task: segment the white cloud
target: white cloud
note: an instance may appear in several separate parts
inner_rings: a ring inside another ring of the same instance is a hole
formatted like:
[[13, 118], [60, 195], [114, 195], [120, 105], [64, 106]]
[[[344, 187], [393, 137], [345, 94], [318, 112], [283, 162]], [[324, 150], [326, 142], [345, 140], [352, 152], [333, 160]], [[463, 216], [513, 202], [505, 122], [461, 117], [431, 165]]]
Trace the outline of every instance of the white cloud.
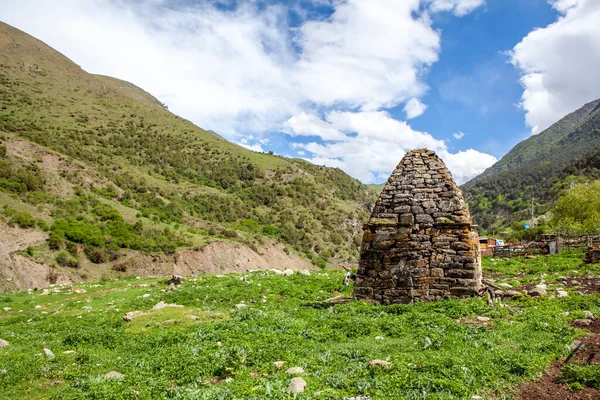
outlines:
[[412, 119], [417, 117], [423, 114], [427, 107], [428, 106], [422, 103], [416, 98], [413, 98], [405, 104], [404, 111], [406, 115], [406, 119]]
[[485, 0], [426, 0], [430, 3], [429, 8], [432, 12], [439, 12], [446, 11], [453, 12], [455, 16], [461, 17], [470, 13], [479, 7], [485, 4]]
[[318, 116], [302, 112], [296, 115], [293, 115], [284, 125], [284, 131], [292, 136], [316, 136], [321, 138], [324, 140], [341, 140], [345, 139], [345, 135], [341, 132], [326, 122], [322, 121]]
[[496, 157], [471, 149], [453, 154], [449, 152], [444, 141], [436, 139], [427, 133], [416, 131], [404, 122], [393, 119], [388, 113], [384, 112], [363, 111], [365, 112], [330, 112], [325, 117], [327, 121], [321, 121], [331, 129], [344, 133], [345, 139], [332, 142], [319, 143], [315, 142], [305, 143], [294, 143], [292, 147], [304, 149], [313, 155], [306, 158], [315, 163], [340, 168], [364, 182], [373, 182], [390, 173], [408, 150], [422, 148], [433, 149], [446, 162], [457, 183], [461, 184], [482, 172], [496, 161]]
[[257, 152], [264, 152], [264, 150], [261, 145], [260, 143], [254, 143], [252, 144], [249, 142], [255, 138], [251, 136], [248, 138], [241, 138], [239, 141], [235, 142], [237, 144], [247, 149]]
[[[422, 114], [427, 107], [419, 100], [428, 89], [422, 78], [430, 65], [438, 60], [441, 33], [432, 27], [429, 12], [449, 11], [460, 17], [483, 4], [484, 0], [320, 0], [334, 9], [330, 16], [307, 19], [293, 29], [287, 25], [287, 8], [282, 5], [259, 6], [255, 1], [241, 2], [232, 10], [224, 10], [207, 1], [185, 2], [174, 0], [75, 0], [0, 0], [0, 14], [3, 20], [39, 38], [77, 62], [86, 70], [127, 80], [143, 88], [168, 105], [170, 110], [247, 148], [260, 152], [268, 142], [264, 136], [280, 131], [298, 137], [313, 137], [315, 142], [295, 145], [315, 162], [339, 167], [357, 178], [371, 181], [389, 173], [407, 149], [425, 147], [446, 152], [445, 143], [426, 133], [415, 131], [404, 121], [395, 120], [384, 110], [404, 103], [408, 120]], [[490, 160], [474, 150], [447, 156], [480, 160], [461, 163], [454, 161], [457, 176], [468, 177]]]
[[557, 10], [562, 13], [564, 13], [570, 8], [577, 6], [577, 4], [581, 1], [579, 0], [549, 0], [549, 3]]
[[465, 135], [463, 132], [460, 131], [453, 134], [453, 136], [454, 138], [458, 140], [462, 139]]
[[526, 124], [531, 127], [533, 134], [537, 134], [565, 115], [577, 109], [587, 102], [600, 98], [600, 81], [597, 76], [600, 69], [600, 0], [559, 0], [550, 2], [561, 14], [556, 21], [544, 28], [533, 30], [512, 50], [511, 61], [518, 69], [522, 76], [521, 81], [524, 89], [521, 106], [526, 110]]
[[420, 0], [375, 0], [371, 1], [357, 0], [336, 3], [335, 12], [326, 20], [308, 21], [301, 27], [296, 42], [303, 48], [295, 77], [305, 98], [313, 102], [325, 105], [340, 104], [372, 110], [397, 104], [409, 98], [422, 95], [427, 87], [420, 80], [420, 69], [437, 61], [440, 48], [440, 33], [432, 28], [426, 15], [414, 17], [420, 6]]
[[438, 155], [442, 158], [453, 175], [454, 180], [459, 184], [461, 184], [480, 174], [495, 163], [497, 160], [494, 156], [471, 149], [453, 154], [445, 150], [438, 151]]

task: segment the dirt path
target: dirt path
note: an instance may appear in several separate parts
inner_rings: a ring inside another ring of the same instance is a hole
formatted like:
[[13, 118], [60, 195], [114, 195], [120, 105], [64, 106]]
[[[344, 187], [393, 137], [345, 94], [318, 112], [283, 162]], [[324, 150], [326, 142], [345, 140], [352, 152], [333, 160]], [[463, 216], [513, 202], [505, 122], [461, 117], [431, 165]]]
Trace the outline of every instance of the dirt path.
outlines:
[[[523, 385], [517, 398], [519, 400], [556, 400], [560, 399], [571, 400], [581, 400], [600, 399], [600, 391], [593, 388], [585, 388], [576, 392], [569, 390], [568, 385], [560, 382], [562, 377], [561, 369], [565, 366], [565, 360], [554, 361], [551, 366], [542, 376], [539, 380], [527, 383]], [[582, 345], [568, 360], [569, 363], [576, 362], [588, 364], [596, 364], [600, 363], [600, 319], [594, 319], [590, 326], [586, 327], [591, 333], [587, 336], [579, 339]]]

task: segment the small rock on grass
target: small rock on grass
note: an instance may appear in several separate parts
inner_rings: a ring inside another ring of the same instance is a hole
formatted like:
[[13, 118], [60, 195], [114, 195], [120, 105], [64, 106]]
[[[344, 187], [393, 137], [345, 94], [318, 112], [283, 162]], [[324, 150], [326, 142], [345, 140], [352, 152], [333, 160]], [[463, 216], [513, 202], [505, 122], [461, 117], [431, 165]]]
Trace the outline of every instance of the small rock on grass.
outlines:
[[507, 290], [506, 292], [505, 290], [503, 297], [510, 298], [519, 297], [523, 295], [523, 293], [515, 290]]
[[298, 377], [294, 377], [290, 382], [289, 386], [289, 390], [293, 392], [298, 393], [304, 392], [307, 384], [306, 383], [303, 378]]
[[234, 307], [239, 309], [247, 307], [247, 304], [241, 303], [237, 304], [235, 304]]
[[391, 365], [391, 363], [387, 361], [383, 360], [373, 360], [368, 363], [369, 367], [376, 367], [380, 366], [382, 367], [389, 368]]
[[62, 354], [66, 354], [66, 355], [70, 354], [74, 354], [77, 352], [73, 350], [67, 350], [62, 352], [64, 353]]
[[528, 294], [531, 296], [536, 297], [541, 296], [545, 296], [547, 293], [546, 289], [542, 287], [535, 287], [535, 288], [529, 291]]
[[511, 284], [507, 283], [500, 283], [496, 285], [498, 286], [505, 289], [510, 289], [514, 287]]
[[562, 290], [559, 290], [556, 292], [556, 296], [559, 298], [568, 297], [568, 292]]
[[168, 319], [170, 320], [166, 320], [161, 323], [161, 325], [166, 325], [178, 323], [178, 320], [176, 319]]
[[592, 320], [594, 319], [594, 315], [589, 311], [584, 311], [584, 314], [586, 319], [590, 319]]
[[280, 369], [284, 365], [286, 364], [286, 361], [277, 361], [272, 364], [274, 365], [276, 369]]
[[0, 348], [4, 348], [9, 347], [9, 342], [5, 341], [7, 340], [0, 339]]
[[587, 319], [578, 319], [574, 321], [574, 324], [580, 326], [590, 326], [591, 324], [591, 320]]
[[294, 273], [294, 271], [290, 269], [287, 269], [283, 271], [283, 275], [286, 276], [292, 276]]
[[44, 354], [47, 358], [51, 359], [55, 358], [55, 356], [53, 352], [49, 349], [48, 348], [43, 348]]
[[126, 321], [131, 321], [135, 318], [140, 316], [144, 314], [144, 312], [140, 311], [134, 311], [126, 313], [123, 317], [123, 320]]
[[303, 374], [304, 372], [303, 368], [301, 367], [291, 367], [284, 372], [287, 374]]
[[359, 396], [348, 398], [344, 398], [344, 400], [371, 400], [372, 398], [370, 396], [366, 395], [359, 395]]
[[105, 376], [106, 379], [120, 379], [124, 378], [124, 375], [118, 372], [114, 371], [109, 371]]
[[489, 317], [479, 316], [476, 318], [478, 322], [482, 322], [484, 323], [490, 321], [490, 318]]

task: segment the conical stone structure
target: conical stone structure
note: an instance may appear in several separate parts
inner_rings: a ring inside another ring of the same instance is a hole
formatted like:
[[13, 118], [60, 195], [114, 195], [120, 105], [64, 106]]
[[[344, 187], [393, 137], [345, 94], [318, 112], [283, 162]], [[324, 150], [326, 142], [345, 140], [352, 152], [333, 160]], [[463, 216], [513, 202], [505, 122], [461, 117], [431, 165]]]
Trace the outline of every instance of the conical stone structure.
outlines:
[[476, 294], [481, 286], [481, 268], [477, 230], [472, 225], [471, 218], [460, 190], [443, 162], [433, 151], [422, 149], [407, 153], [391, 175], [377, 201], [369, 221], [364, 227], [364, 233], [354, 294], [354, 298], [369, 300], [384, 304], [399, 303], [411, 303], [415, 301], [435, 301], [448, 298], [464, 298]]

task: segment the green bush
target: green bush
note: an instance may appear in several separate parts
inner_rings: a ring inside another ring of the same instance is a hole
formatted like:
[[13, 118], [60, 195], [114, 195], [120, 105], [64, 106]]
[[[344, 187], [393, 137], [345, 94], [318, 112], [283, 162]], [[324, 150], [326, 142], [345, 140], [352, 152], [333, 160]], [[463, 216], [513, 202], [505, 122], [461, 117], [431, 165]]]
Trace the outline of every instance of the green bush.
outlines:
[[319, 268], [324, 269], [327, 267], [327, 263], [326, 260], [321, 257], [318, 257], [315, 262], [315, 263]]
[[106, 263], [107, 262], [116, 260], [119, 257], [118, 252], [106, 248], [94, 247], [87, 247], [83, 250], [90, 261], [96, 264]]
[[71, 256], [68, 252], [63, 251], [59, 253], [58, 253], [55, 258], [56, 263], [64, 267], [75, 268], [79, 268], [79, 264], [78, 260]]
[[17, 212], [10, 218], [9, 224], [16, 225], [22, 228], [31, 228], [36, 226], [36, 220], [26, 211], [20, 211], [22, 212]]
[[36, 222], [38, 227], [43, 231], [46, 232], [49, 230], [49, 227], [45, 220], [42, 219], [38, 219]]

